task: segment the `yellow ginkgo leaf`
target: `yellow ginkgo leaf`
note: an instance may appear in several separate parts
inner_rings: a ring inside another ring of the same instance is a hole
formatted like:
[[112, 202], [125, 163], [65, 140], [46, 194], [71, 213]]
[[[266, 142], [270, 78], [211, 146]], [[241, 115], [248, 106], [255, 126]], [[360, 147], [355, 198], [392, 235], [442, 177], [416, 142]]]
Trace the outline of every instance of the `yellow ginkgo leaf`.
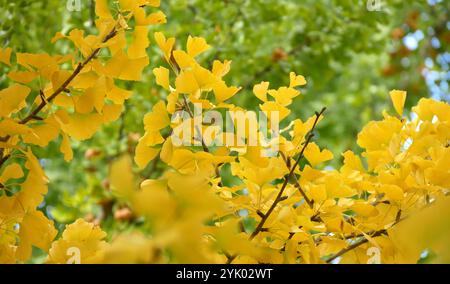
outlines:
[[51, 43], [55, 43], [57, 41], [66, 37], [63, 33], [59, 32], [56, 32], [56, 33], [52, 39], [51, 38]]
[[138, 81], [141, 79], [142, 71], [148, 64], [149, 60], [147, 56], [139, 58], [134, 59], [130, 59], [123, 51], [118, 51], [107, 64], [104, 69], [105, 70], [104, 74], [109, 76], [123, 80]]
[[115, 86], [113, 86], [108, 92], [107, 90], [106, 97], [109, 99], [114, 103], [117, 104], [122, 105], [126, 99], [130, 98], [133, 92], [119, 88]]
[[391, 200], [396, 201], [401, 201], [404, 197], [404, 193], [402, 188], [396, 185], [387, 184], [383, 184], [378, 188], [378, 192], [386, 194], [384, 195]]
[[170, 124], [170, 120], [164, 101], [161, 100], [156, 104], [153, 106], [152, 111], [144, 116], [144, 123], [146, 131], [154, 131], [162, 129], [166, 127]]
[[137, 185], [135, 179], [132, 169], [132, 161], [128, 155], [123, 155], [113, 162], [110, 169], [109, 178], [110, 183], [113, 194], [118, 197], [126, 199], [130, 197], [136, 189]]
[[167, 109], [168, 113], [172, 114], [176, 111], [177, 107], [178, 97], [179, 99], [179, 94], [176, 92], [171, 92], [167, 97]]
[[133, 34], [133, 41], [129, 47], [128, 50], [128, 57], [131, 59], [141, 58], [147, 56], [146, 49], [149, 45], [148, 34], [148, 30], [146, 26], [136, 26], [134, 31]]
[[220, 82], [220, 79], [219, 79], [209, 70], [197, 64], [194, 64], [192, 68], [195, 78], [201, 90], [209, 90], [216, 84]]
[[170, 85], [169, 82], [169, 70], [166, 68], [161, 66], [161, 67], [153, 69], [153, 74], [155, 75], [156, 79], [156, 83], [161, 86], [167, 90], [169, 90]]
[[434, 99], [425, 98], [421, 98], [416, 106], [411, 109], [415, 112], [421, 120], [428, 121], [433, 121], [434, 118], [437, 117], [439, 121], [446, 121], [446, 122], [450, 121], [450, 117], [449, 104], [444, 101], [438, 101]]
[[311, 199], [315, 201], [316, 202], [321, 202], [326, 200], [327, 198], [327, 192], [324, 184], [318, 184], [320, 185], [315, 185], [310, 187], [309, 192], [310, 197], [311, 195]]
[[20, 225], [19, 236], [20, 240], [20, 244], [17, 249], [16, 256], [19, 260], [26, 261], [31, 257], [32, 247], [33, 246], [37, 247], [45, 251], [47, 251], [51, 243], [56, 236], [57, 232], [54, 226], [53, 222], [46, 218], [41, 211], [32, 211], [26, 213]]
[[402, 117], [404, 105], [406, 98], [406, 91], [397, 90], [393, 90], [389, 93], [394, 107], [397, 113]]
[[361, 161], [359, 157], [352, 152], [352, 151], [349, 150], [345, 152], [342, 155], [344, 158], [343, 166], [341, 167], [341, 171], [345, 173], [349, 173], [353, 171], [355, 171], [364, 172], [364, 168]]
[[229, 60], [225, 60], [223, 63], [217, 60], [214, 60], [213, 64], [212, 73], [216, 76], [221, 78], [222, 77], [226, 75], [230, 70], [231, 65], [231, 61]]
[[167, 62], [170, 62], [170, 59], [172, 52], [173, 47], [175, 43], [175, 38], [168, 38], [167, 41], [163, 33], [159, 32], [155, 32], [154, 35], [155, 40], [160, 49], [162, 50], [165, 58]]
[[191, 56], [184, 51], [180, 50], [177, 50], [173, 51], [173, 58], [178, 66], [180, 68], [183, 70], [188, 68], [192, 68], [197, 65], [198, 65], [192, 56]]
[[75, 108], [76, 112], [83, 114], [91, 113], [94, 109], [98, 112], [102, 111], [104, 104], [104, 98], [106, 94], [105, 85], [103, 84], [96, 84], [96, 86], [87, 89], [83, 95], [79, 96], [75, 104]]
[[276, 102], [272, 101], [268, 101], [261, 105], [260, 104], [260, 109], [265, 112], [269, 120], [272, 121], [275, 117], [281, 121], [289, 115], [291, 111], [287, 108], [286, 107], [281, 105]]
[[164, 139], [158, 130], [151, 130], [147, 132], [146, 132], [144, 136], [142, 137], [142, 141], [143, 145], [150, 147], [160, 144], [164, 142]]
[[8, 77], [12, 80], [17, 82], [25, 84], [29, 83], [39, 76], [37, 75], [40, 75], [36, 72], [22, 71], [12, 71], [8, 73]]
[[69, 119], [67, 124], [63, 124], [61, 127], [65, 133], [77, 140], [84, 140], [90, 138], [98, 130], [102, 123], [102, 116], [96, 113], [88, 114], [82, 114], [74, 113], [76, 114], [69, 115]]
[[147, 137], [142, 137], [138, 143], [136, 147], [135, 152], [134, 160], [140, 169], [142, 169], [159, 154], [159, 149], [153, 148], [149, 146], [146, 145], [146, 141]]
[[54, 72], [58, 71], [58, 63], [55, 56], [53, 57], [45, 53], [36, 54], [26, 53], [16, 53], [17, 61], [18, 64], [23, 66], [30, 71], [35, 71], [36, 68], [40, 73], [42, 75], [46, 78], [50, 78], [50, 77]]
[[157, 263], [161, 256], [159, 253], [159, 248], [153, 239], [145, 236], [142, 232], [134, 232], [132, 233], [119, 234], [106, 249], [103, 259], [102, 264], [146, 264]]
[[107, 235], [98, 227], [91, 223], [86, 222], [82, 219], [78, 219], [72, 225], [67, 225], [62, 235], [62, 238], [52, 243], [46, 262], [52, 264], [74, 264], [72, 263], [87, 264], [98, 263], [102, 260], [103, 250], [107, 247], [107, 243], [103, 240]]
[[10, 48], [3, 48], [5, 49], [0, 48], [0, 62], [1, 62], [9, 66], [10, 66], [10, 60], [12, 49]]
[[16, 259], [15, 254], [16, 256], [16, 246], [6, 243], [2, 243], [4, 244], [0, 244], [0, 263], [5, 264], [15, 264], [17, 260]]
[[175, 86], [178, 93], [191, 94], [193, 94], [197, 92], [200, 88], [200, 87], [197, 82], [193, 72], [191, 71], [182, 71], [178, 76], [175, 81]]
[[264, 102], [267, 102], [267, 95], [269, 84], [269, 82], [264, 81], [259, 84], [255, 85], [253, 88], [253, 92], [257, 98]]
[[31, 91], [29, 87], [17, 84], [13, 84], [13, 85], [7, 88], [0, 91], [0, 117], [5, 117], [9, 115], [22, 109], [25, 105], [25, 99]]
[[36, 145], [43, 147], [47, 146], [49, 142], [53, 140], [58, 136], [59, 132], [59, 126], [56, 122], [53, 117], [49, 117], [48, 119], [44, 120], [42, 124], [36, 125], [32, 125], [30, 128], [31, 131], [27, 133], [22, 135], [23, 142]]
[[149, 64], [149, 58], [147, 57], [142, 57], [140, 58], [134, 59], [130, 59], [128, 63], [124, 68], [125, 68], [120, 74], [120, 76], [118, 76], [118, 79], [125, 80], [136, 81], [140, 81], [142, 77], [142, 72], [145, 67]]
[[11, 135], [26, 134], [31, 132], [31, 129], [27, 126], [19, 123], [14, 120], [9, 118], [5, 118], [4, 120], [0, 121], [0, 136], [5, 137], [3, 136]]
[[290, 83], [289, 87], [292, 88], [296, 87], [297, 86], [301, 86], [306, 84], [307, 83], [304, 77], [305, 76], [300, 75], [296, 75], [295, 72], [290, 72]]
[[308, 161], [313, 167], [325, 161], [327, 161], [333, 159], [333, 155], [332, 152], [326, 149], [320, 151], [320, 148], [314, 142], [310, 142], [312, 143], [309, 143], [304, 153], [305, 157]]
[[174, 151], [173, 150], [172, 158], [169, 164], [171, 166], [179, 171], [180, 173], [185, 174], [194, 174], [197, 168], [197, 163], [195, 158], [195, 154], [190, 151], [191, 150], [183, 149], [178, 149]]
[[220, 81], [220, 82], [214, 85], [213, 88], [216, 99], [218, 103], [223, 102], [228, 99], [234, 96], [240, 89], [240, 88], [232, 86], [233, 87], [227, 87], [224, 81]]
[[168, 137], [164, 143], [161, 149], [160, 156], [161, 160], [166, 163], [169, 163], [172, 158], [172, 155], [174, 150], [174, 146], [171, 139], [173, 138], [169, 137]]
[[134, 10], [134, 16], [136, 21], [136, 25], [138, 26], [153, 25], [166, 23], [166, 17], [164, 13], [160, 11], [155, 12], [150, 14], [147, 17], [143, 8], [138, 7], [138, 8]]
[[21, 178], [24, 174], [22, 169], [19, 164], [15, 163], [14, 163], [5, 167], [3, 171], [0, 176], [0, 182], [1, 184], [5, 184], [9, 179], [16, 179]]
[[64, 157], [64, 160], [67, 162], [73, 159], [73, 152], [71, 146], [69, 136], [64, 133], [62, 133], [62, 141], [60, 147], [60, 152], [63, 153]]
[[106, 0], [97, 0], [95, 3], [95, 12], [98, 17], [102, 19], [108, 19], [112, 18], [112, 16], [108, 7], [108, 1]]
[[153, 7], [159, 7], [160, 5], [161, 0], [146, 0], [145, 3], [146, 1], [146, 5]]
[[187, 53], [192, 57], [194, 57], [202, 53], [210, 48], [211, 47], [207, 44], [205, 39], [201, 37], [193, 37], [189, 36], [187, 42]]
[[406, 218], [388, 230], [388, 234], [399, 249], [410, 257], [414, 264], [418, 261], [422, 252], [426, 249], [431, 250], [437, 254], [431, 260], [432, 263], [450, 263], [450, 250], [448, 244], [448, 240], [450, 236], [450, 230], [448, 225], [450, 220], [450, 198], [443, 196], [421, 211]]
[[28, 169], [28, 174], [25, 181], [22, 183], [21, 190], [17, 195], [17, 199], [21, 204], [21, 210], [34, 210], [43, 200], [45, 194], [47, 193], [48, 189], [47, 187], [48, 179], [45, 174], [39, 163], [38, 159], [34, 156], [30, 149], [27, 151], [23, 151], [23, 152], [27, 158], [27, 160], [25, 164], [25, 168]]
[[103, 117], [103, 123], [109, 123], [115, 121], [119, 118], [122, 113], [123, 107], [123, 105], [119, 104], [111, 104], [105, 106], [104, 105], [102, 119]]
[[290, 105], [292, 103], [292, 99], [299, 95], [301, 93], [300, 92], [293, 88], [281, 87], [277, 90], [269, 90], [268, 92], [274, 99], [275, 97], [275, 101], [281, 105], [286, 106]]

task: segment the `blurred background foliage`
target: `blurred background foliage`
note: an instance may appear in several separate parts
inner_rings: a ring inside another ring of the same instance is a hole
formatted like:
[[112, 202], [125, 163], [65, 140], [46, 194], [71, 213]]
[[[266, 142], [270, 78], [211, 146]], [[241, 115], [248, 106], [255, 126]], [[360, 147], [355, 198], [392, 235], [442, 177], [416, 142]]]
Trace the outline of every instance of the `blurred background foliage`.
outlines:
[[[290, 70], [303, 75], [309, 82], [292, 106], [291, 120], [297, 117], [305, 119], [324, 106], [328, 108], [326, 118], [318, 129], [318, 144], [333, 151], [336, 157], [334, 166], [339, 164], [340, 153], [348, 149], [358, 150], [355, 135], [370, 120], [381, 118], [382, 110], [393, 111], [387, 94], [392, 88], [408, 90], [407, 109], [423, 97], [431, 97], [449, 102], [450, 55], [448, 47], [450, 40], [449, 1], [440, 0], [416, 1], [392, 0], [210, 0], [162, 0], [162, 9], [167, 16], [168, 23], [149, 32], [152, 44], [148, 51], [152, 60], [141, 82], [129, 83], [123, 87], [133, 90], [134, 95], [126, 104], [125, 112], [119, 120], [104, 128], [91, 139], [82, 143], [74, 142], [74, 161], [65, 163], [55, 143], [44, 149], [32, 149], [40, 158], [51, 181], [48, 195], [41, 209], [55, 220], [59, 228], [81, 216], [100, 222], [107, 231], [125, 230], [137, 222], [127, 208], [115, 203], [108, 191], [108, 164], [117, 156], [125, 152], [133, 153], [135, 145], [143, 130], [142, 117], [159, 97], [166, 95], [163, 90], [155, 85], [151, 70], [163, 62], [152, 37], [153, 31], [162, 30], [166, 35], [176, 37], [178, 47], [184, 47], [188, 35], [203, 36], [213, 46], [200, 60], [209, 67], [214, 59], [232, 60], [232, 70], [226, 78], [228, 83], [244, 87], [242, 91], [232, 99], [233, 103], [256, 109], [259, 103], [251, 92], [253, 85], [263, 81], [270, 81], [272, 89], [288, 83]], [[49, 42], [57, 31], [68, 32], [75, 27], [85, 29], [88, 34], [94, 32], [94, 0], [80, 0], [80, 11], [69, 9], [66, 0], [53, 1], [35, 0], [0, 0], [0, 47], [12, 47], [15, 52], [50, 53], [67, 53], [74, 50], [67, 41]], [[141, 174], [143, 178], [156, 177], [163, 170], [161, 164], [151, 163]], [[4, 67], [0, 67], [0, 87], [4, 88], [9, 84]]]

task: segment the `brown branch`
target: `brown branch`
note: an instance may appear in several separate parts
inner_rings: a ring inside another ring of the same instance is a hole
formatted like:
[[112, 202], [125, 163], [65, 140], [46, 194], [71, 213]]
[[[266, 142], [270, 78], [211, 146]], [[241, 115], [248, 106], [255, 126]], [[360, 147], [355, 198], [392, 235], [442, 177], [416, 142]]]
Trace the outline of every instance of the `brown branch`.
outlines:
[[[293, 165], [288, 174], [284, 177], [284, 181], [279, 192], [278, 193], [274, 201], [269, 209], [263, 216], [256, 228], [250, 236], [248, 240], [252, 240], [261, 232], [267, 231], [267, 228], [264, 228], [264, 225], [270, 215], [274, 210], [280, 201], [284, 200], [283, 193], [286, 188], [290, 178], [295, 175], [294, 172], [300, 161], [304, 157], [304, 152], [311, 141], [314, 135], [313, 133], [321, 115], [325, 112], [326, 108], [325, 107], [319, 112], [315, 112], [316, 117], [312, 127], [306, 135], [305, 134], [306, 139], [294, 165]], [[238, 255], [233, 255], [227, 263], [231, 263]]]
[[1, 155], [0, 156], [2, 156], [0, 159], [0, 168], [10, 157], [10, 155], [7, 155], [3, 157], [3, 154]]
[[[198, 133], [199, 138], [198, 138], [201, 142], [203, 150], [204, 151], [209, 153], [210, 152], [209, 149], [204, 141], [202, 136], [201, 133], [200, 128], [199, 130], [198, 125], [195, 125], [195, 129]], [[183, 95], [184, 107], [185, 109], [188, 113], [192, 119], [194, 119], [194, 115], [187, 101], [187, 99], [185, 95]], [[195, 140], [195, 137], [194, 138]]]
[[[387, 229], [383, 229], [381, 230], [365, 234], [360, 234], [353, 236], [352, 235], [343, 237], [346, 239], [350, 239], [359, 237], [363, 237], [365, 238], [361, 240], [340, 251], [334, 255], [325, 262], [330, 263], [333, 261], [333, 260], [342, 255], [354, 249], [367, 242], [368, 242], [366, 235], [370, 235], [372, 237], [376, 237], [387, 234]], [[397, 212], [395, 221], [391, 226], [391, 228], [402, 221], [406, 219], [408, 217], [402, 217], [402, 211], [400, 208]]]
[[[60, 93], [64, 91], [73, 80], [83, 69], [89, 62], [97, 56], [101, 48], [97, 48], [81, 63], [78, 64], [76, 68], [70, 76], [64, 81], [60, 87], [51, 94], [47, 100], [43, 100], [37, 108], [33, 110], [30, 114], [20, 121], [20, 124], [25, 124], [29, 121], [35, 116], [46, 106], [47, 102], [53, 101]], [[112, 31], [103, 39], [102, 43], [106, 42], [117, 34], [115, 26]]]
[[[37, 118], [42, 119], [38, 115], [43, 108], [49, 103], [53, 101], [58, 95], [66, 90], [68, 86], [73, 80], [83, 69], [90, 61], [96, 57], [101, 49], [100, 47], [94, 50], [83, 62], [79, 63], [75, 69], [69, 77], [62, 83], [60, 87], [53, 92], [47, 99], [43, 99], [39, 105], [26, 116], [26, 117], [19, 121], [20, 124], [25, 124], [32, 120]], [[117, 34], [116, 26], [105, 37], [102, 41], [102, 43], [105, 43]], [[6, 161], [8, 156], [3, 157], [3, 148], [0, 154], [1, 159], [0, 162], [0, 168]], [[0, 142], [6, 142], [12, 136], [8, 135], [4, 137], [0, 137]]]
[[[297, 188], [304, 199], [305, 201], [312, 210], [313, 207], [313, 203], [308, 197], [305, 192], [300, 185], [298, 180], [296, 176], [295, 175], [291, 178], [293, 178], [295, 183], [295, 187]], [[288, 160], [282, 152], [280, 152], [280, 156], [282, 157], [285, 162], [286, 166], [289, 168], [291, 167], [289, 158]]]
[[281, 198], [285, 190], [290, 179], [294, 172], [296, 167], [303, 156], [303, 154], [306, 148], [310, 142], [314, 134], [310, 133], [307, 137], [306, 141], [295, 164], [294, 165], [290, 170], [289, 175], [285, 176], [283, 184], [274, 201], [269, 209], [264, 215], [264, 216], [253, 232], [250, 237], [250, 241], [251, 240], [259, 234], [262, 230], [265, 223], [270, 215], [276, 207], [281, 200]]
[[[210, 153], [210, 151], [208, 147], [204, 141], [199, 128], [196, 124], [195, 126], [195, 129], [198, 134], [199, 137], [197, 138], [201, 141], [202, 147], [204, 152]], [[186, 97], [187, 96], [183, 95], [183, 101], [184, 107], [183, 107], [188, 113], [191, 118], [194, 119], [194, 115], [190, 107]], [[223, 164], [219, 164], [215, 167], [215, 171], [216, 177], [221, 177], [219, 167]], [[222, 182], [220, 180], [218, 184], [220, 186], [222, 186]], [[195, 140], [195, 136], [194, 134], [194, 138]]]
[[[368, 242], [368, 238], [364, 238], [360, 240], [341, 250], [337, 253], [328, 259], [327, 259], [326, 263], [330, 263], [337, 258], [350, 251]], [[383, 229], [384, 230], [380, 230], [374, 233], [371, 237], [377, 237], [382, 235], [387, 234], [387, 231]]]
[[255, 230], [250, 236], [250, 240], [257, 236], [263, 227], [268, 218], [275, 208], [279, 202], [280, 202], [285, 189], [286, 188], [290, 178], [294, 175], [295, 170], [303, 156], [304, 156], [304, 152], [314, 136], [313, 132], [317, 124], [320, 117], [324, 112], [327, 108], [323, 108], [320, 112], [316, 112], [316, 117], [312, 127], [306, 135], [306, 140], [304, 143], [300, 153], [295, 163], [290, 170], [290, 172], [285, 176], [283, 184], [277, 196], [271, 206], [258, 225]]

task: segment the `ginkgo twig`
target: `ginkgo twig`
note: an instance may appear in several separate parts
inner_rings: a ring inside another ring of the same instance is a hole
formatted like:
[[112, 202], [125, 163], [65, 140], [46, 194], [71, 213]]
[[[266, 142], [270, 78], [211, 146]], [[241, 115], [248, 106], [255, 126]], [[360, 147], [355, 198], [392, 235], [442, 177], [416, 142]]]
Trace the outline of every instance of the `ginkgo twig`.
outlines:
[[[343, 249], [331, 257], [325, 262], [330, 263], [337, 258], [350, 251], [358, 247], [363, 244], [368, 242], [368, 238], [365, 236], [370, 235], [371, 238], [376, 237], [387, 234], [387, 230], [385, 229], [381, 229], [381, 230], [370, 233], [364, 234], [359, 234], [355, 236], [351, 237], [352, 236], [343, 237], [346, 239], [351, 239], [359, 237], [363, 237], [363, 239], [352, 244], [348, 247]], [[395, 221], [391, 226], [391, 228], [405, 219], [407, 218], [405, 217], [402, 218], [402, 211], [400, 208], [397, 212], [396, 216]]]
[[[341, 250], [326, 260], [326, 263], [330, 263], [339, 257], [348, 252], [359, 247], [360, 246], [368, 242], [368, 240], [365, 236], [364, 238], [360, 240]], [[376, 237], [381, 236], [387, 233], [387, 231], [383, 229], [383, 230], [376, 231], [371, 237]]]
[[313, 133], [321, 115], [325, 112], [326, 108], [324, 107], [320, 112], [316, 112], [315, 115], [316, 115], [315, 120], [310, 130], [306, 135], [306, 139], [301, 150], [299, 155], [295, 163], [290, 170], [289, 174], [285, 178], [282, 186], [277, 196], [271, 206], [258, 225], [253, 233], [251, 234], [250, 239], [252, 239], [258, 235], [263, 227], [268, 218], [273, 211], [277, 205], [281, 200], [280, 200], [289, 181], [291, 177], [295, 175], [294, 172], [300, 161], [304, 157], [304, 152], [309, 144], [314, 135]]
[[[46, 100], [42, 100], [40, 104], [26, 116], [26, 117], [19, 121], [19, 124], [25, 124], [32, 120], [36, 118], [40, 112], [47, 104], [51, 102], [61, 93], [66, 90], [68, 86], [90, 61], [96, 57], [100, 51], [102, 47], [99, 47], [94, 50], [91, 53], [83, 62], [79, 63], [75, 69], [72, 73]], [[115, 26], [105, 37], [102, 41], [102, 43], [106, 43], [106, 42], [114, 37], [118, 33]], [[1, 149], [0, 156], [0, 167], [4, 164], [9, 157], [7, 156], [3, 157], [3, 149]], [[0, 137], [0, 142], [6, 142], [12, 136], [8, 135], [4, 137]]]
[[294, 182], [295, 182], [295, 186], [299, 191], [303, 197], [305, 201], [312, 210], [313, 207], [313, 203], [308, 197], [300, 185], [300, 184], [296, 176], [293, 176]]
[[[295, 175], [291, 178], [293, 178], [295, 183], [295, 187], [297, 188], [304, 199], [305, 201], [312, 210], [313, 207], [313, 203], [308, 197], [306, 194], [306, 193], [302, 188], [296, 176]], [[285, 162], [286, 165], [289, 169], [290, 167], [290, 163], [289, 159], [286, 158], [282, 152], [280, 152], [280, 154]]]
[[[101, 49], [100, 47], [94, 50], [84, 61], [78, 64], [76, 68], [72, 73], [61, 85], [58, 89], [57, 89], [48, 97], [47, 102], [45, 101], [43, 100], [38, 107], [37, 107], [28, 115], [20, 121], [20, 124], [25, 124], [29, 121], [41, 111], [47, 104], [49, 102], [53, 101], [58, 95], [64, 91], [73, 80], [83, 69], [91, 60], [95, 58]], [[114, 37], [118, 33], [115, 26], [111, 31], [102, 41], [103, 44]]]
[[[313, 133], [318, 122], [323, 113], [324, 113], [326, 109], [325, 107], [319, 112], [315, 112], [316, 117], [314, 122], [309, 132], [305, 135], [306, 139], [294, 165], [290, 169], [289, 173], [285, 176], [284, 181], [274, 201], [267, 212], [263, 215], [260, 221], [255, 229], [250, 236], [248, 240], [253, 240], [259, 233], [265, 230], [264, 225], [268, 218], [274, 210], [280, 201], [284, 200], [283, 198], [283, 194], [292, 176], [295, 175], [295, 170], [299, 163], [302, 159], [304, 155], [304, 152], [311, 141], [314, 135]], [[228, 259], [227, 263], [230, 264], [235, 259], [237, 255], [233, 255], [232, 257]]]
[[[198, 134], [198, 139], [201, 141], [202, 147], [204, 151], [209, 153], [210, 152], [209, 149], [204, 141], [199, 128], [198, 129], [198, 125], [195, 125], [195, 129]], [[191, 118], [194, 119], [194, 115], [188, 103], [187, 99], [185, 95], [183, 95], [184, 107], [185, 109], [188, 113]], [[195, 140], [195, 137], [194, 138]]]
[[280, 201], [286, 188], [289, 181], [289, 180], [294, 173], [296, 167], [303, 156], [304, 152], [306, 148], [310, 142], [314, 134], [310, 133], [307, 136], [306, 140], [297, 160], [293, 167], [290, 170], [289, 175], [285, 176], [284, 181], [279, 192], [278, 193], [274, 201], [269, 209], [264, 215], [254, 231], [253, 232], [250, 237], [250, 241], [251, 240], [259, 234], [262, 230], [265, 223], [270, 215], [276, 207]]

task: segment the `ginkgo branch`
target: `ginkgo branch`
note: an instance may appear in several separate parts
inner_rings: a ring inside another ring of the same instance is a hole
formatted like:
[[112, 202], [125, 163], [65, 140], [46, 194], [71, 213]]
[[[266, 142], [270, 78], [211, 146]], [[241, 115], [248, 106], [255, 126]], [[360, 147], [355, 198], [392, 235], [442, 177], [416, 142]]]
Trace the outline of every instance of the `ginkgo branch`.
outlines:
[[295, 163], [290, 170], [289, 174], [285, 178], [282, 186], [279, 192], [272, 205], [264, 216], [251, 236], [250, 239], [253, 239], [260, 231], [263, 227], [268, 218], [280, 200], [282, 196], [290, 178], [294, 175], [295, 170], [303, 156], [304, 156], [304, 152], [309, 144], [314, 135], [313, 132], [316, 126], [321, 115], [325, 112], [326, 108], [323, 108], [318, 114], [316, 111], [316, 117], [312, 127], [310, 131], [306, 135], [306, 141], [305, 141], [297, 159]]
[[[84, 61], [78, 64], [76, 68], [68, 78], [62, 83], [60, 87], [53, 92], [47, 99], [42, 101], [30, 114], [20, 121], [20, 124], [25, 124], [29, 121], [41, 111], [46, 105], [54, 100], [58, 95], [64, 91], [73, 80], [84, 68], [89, 62], [97, 56], [101, 49], [100, 47], [94, 50]], [[116, 26], [111, 31], [102, 41], [102, 43], [105, 43], [117, 34]]]
[[289, 181], [289, 180], [294, 173], [295, 169], [298, 164], [299, 160], [301, 160], [303, 157], [304, 152], [311, 140], [314, 135], [311, 133], [309, 133], [297, 160], [293, 167], [290, 170], [289, 175], [285, 176], [284, 181], [279, 192], [278, 193], [274, 201], [269, 209], [264, 215], [264, 216], [259, 223], [256, 228], [253, 232], [250, 237], [250, 241], [251, 240], [259, 234], [262, 230], [265, 223], [270, 215], [276, 207], [281, 200], [281, 198], [286, 188]]
[[[92, 51], [92, 52], [83, 62], [79, 63], [75, 69], [69, 77], [46, 99], [42, 99], [40, 104], [26, 116], [26, 117], [19, 121], [19, 124], [25, 124], [34, 119], [40, 118], [38, 115], [43, 108], [49, 103], [53, 101], [58, 95], [66, 90], [69, 85], [84, 68], [87, 64], [97, 56], [101, 49], [101, 47], [99, 47]], [[102, 43], [105, 43], [114, 37], [118, 33], [115, 26], [105, 37], [102, 41]], [[3, 149], [1, 149], [0, 156], [0, 167], [5, 163], [9, 156], [3, 157]], [[0, 138], [0, 142], [6, 142], [12, 136], [8, 135]], [[42, 98], [42, 90], [40, 93]]]
[[[330, 263], [339, 257], [352, 250], [357, 248], [362, 245], [368, 242], [368, 239], [364, 237], [364, 238], [360, 240], [341, 250], [328, 259], [327, 259], [326, 263]], [[384, 235], [388, 232], [384, 229], [382, 230], [377, 231], [370, 236], [372, 237], [376, 237]]]
[[[295, 170], [299, 163], [302, 159], [304, 157], [304, 153], [306, 149], [314, 135], [313, 133], [318, 122], [323, 113], [324, 113], [326, 109], [325, 107], [319, 112], [315, 112], [316, 117], [312, 126], [308, 133], [305, 135], [306, 139], [294, 165], [290, 169], [289, 173], [285, 176], [284, 181], [274, 201], [269, 209], [262, 217], [260, 221], [255, 229], [250, 236], [248, 240], [252, 240], [261, 232], [267, 231], [264, 227], [265, 223], [280, 201], [281, 202], [283, 199], [283, 194], [288, 184], [291, 177], [295, 175]], [[235, 259], [237, 255], [235, 255], [228, 259], [227, 263], [230, 264]]]
[[[198, 126], [196, 124], [195, 126], [195, 130], [198, 134], [198, 138], [201, 142], [203, 150], [203, 151], [209, 153], [210, 151], [203, 139], [201, 132]], [[191, 118], [194, 119], [194, 115], [190, 107], [186, 97], [187, 96], [183, 95], [183, 107], [188, 113]], [[220, 172], [219, 167], [223, 164], [219, 164], [215, 167], [215, 171], [216, 177], [220, 177]], [[222, 184], [220, 180], [218, 186], [222, 186]]]
[[[295, 187], [297, 188], [307, 204], [312, 210], [313, 207], [313, 203], [306, 194], [306, 193], [302, 188], [296, 176], [295, 175], [292, 177], [295, 183]], [[290, 159], [287, 159], [283, 153], [281, 151], [280, 154], [285, 162], [286, 165], [289, 169], [290, 167]]]
[[[201, 137], [201, 132], [197, 125], [195, 125], [195, 129], [198, 134], [198, 139], [201, 141], [202, 147], [204, 151], [209, 153], [209, 149], [205, 143], [202, 136]], [[194, 119], [194, 115], [190, 107], [186, 97], [187, 96], [183, 95], [184, 108], [188, 113], [191, 118]]]
[[[331, 257], [325, 262], [330, 263], [337, 258], [350, 251], [358, 247], [363, 244], [368, 242], [368, 238], [366, 236], [370, 235], [372, 238], [387, 234], [387, 229], [383, 229], [381, 230], [365, 234], [361, 234], [353, 236], [347, 236], [343, 238], [348, 239], [352, 239], [360, 237], [364, 238], [352, 244], [348, 247], [343, 249]], [[399, 209], [396, 214], [395, 221], [391, 226], [391, 228], [402, 221], [407, 218], [402, 218], [402, 211], [403, 210]]]

